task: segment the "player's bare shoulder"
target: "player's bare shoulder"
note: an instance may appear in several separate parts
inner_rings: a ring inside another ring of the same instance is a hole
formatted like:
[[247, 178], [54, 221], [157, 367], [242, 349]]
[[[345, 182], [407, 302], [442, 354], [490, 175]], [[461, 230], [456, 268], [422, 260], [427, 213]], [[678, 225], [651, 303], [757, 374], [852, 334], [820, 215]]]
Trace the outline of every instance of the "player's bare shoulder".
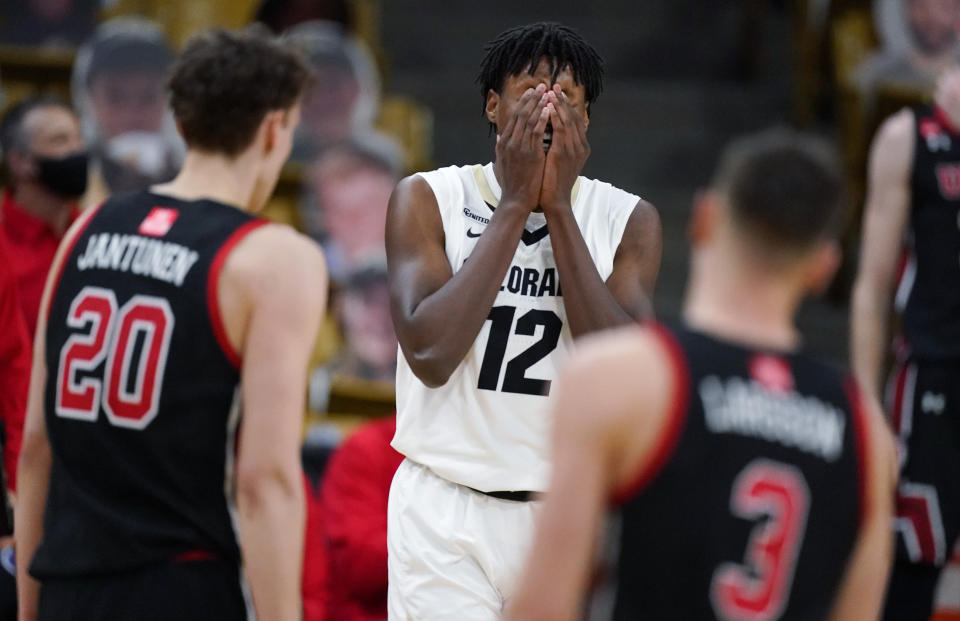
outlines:
[[598, 405], [608, 423], [616, 425], [618, 420], [635, 416], [641, 409], [656, 413], [665, 410], [668, 397], [667, 388], [675, 381], [669, 360], [671, 355], [663, 328], [634, 325], [584, 337], [579, 343], [560, 381], [567, 384], [565, 393], [574, 391]]
[[440, 217], [438, 200], [432, 188], [423, 176], [415, 174], [403, 178], [396, 186], [390, 198], [388, 205], [386, 228], [386, 241], [388, 254], [397, 240], [414, 231], [435, 233], [439, 231], [442, 235], [442, 223]]
[[285, 225], [270, 223], [262, 226], [251, 232], [241, 241], [230, 255], [224, 266], [224, 276], [232, 279], [238, 276], [250, 286], [260, 283], [266, 285], [277, 279], [301, 279], [305, 289], [324, 288], [326, 281], [326, 266], [324, 257], [319, 245], [306, 236]]
[[904, 174], [908, 171], [914, 155], [915, 143], [914, 137], [916, 122], [914, 111], [908, 108], [904, 108], [884, 121], [878, 130], [871, 149], [870, 160], [870, 175], [876, 177], [891, 174]]

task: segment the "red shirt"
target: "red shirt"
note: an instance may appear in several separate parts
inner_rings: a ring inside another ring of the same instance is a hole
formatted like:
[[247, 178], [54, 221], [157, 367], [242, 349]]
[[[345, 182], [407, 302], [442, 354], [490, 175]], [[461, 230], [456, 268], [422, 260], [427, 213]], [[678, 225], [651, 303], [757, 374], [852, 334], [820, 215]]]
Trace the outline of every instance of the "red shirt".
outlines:
[[31, 361], [31, 346], [18, 297], [17, 284], [11, 269], [11, 258], [2, 235], [0, 238], [0, 327], [0, 412], [0, 423], [4, 428], [6, 439], [3, 448], [3, 461], [8, 489], [16, 490], [16, 467], [20, 450], [28, 390]]
[[[392, 479], [403, 457], [390, 446], [396, 427], [396, 417], [392, 416], [363, 425], [348, 438], [332, 456], [324, 474], [321, 499], [322, 517], [327, 559], [327, 618], [333, 621], [381, 621], [387, 617], [387, 503]], [[318, 543], [308, 532], [307, 548]]]
[[[17, 204], [9, 191], [5, 191], [0, 206], [0, 228], [4, 232], [10, 257], [9, 261], [18, 285], [20, 302], [29, 334], [34, 334], [43, 291], [47, 275], [62, 237], [58, 234], [43, 220], [30, 213]], [[72, 211], [70, 221], [75, 220], [79, 213], [74, 207]]]

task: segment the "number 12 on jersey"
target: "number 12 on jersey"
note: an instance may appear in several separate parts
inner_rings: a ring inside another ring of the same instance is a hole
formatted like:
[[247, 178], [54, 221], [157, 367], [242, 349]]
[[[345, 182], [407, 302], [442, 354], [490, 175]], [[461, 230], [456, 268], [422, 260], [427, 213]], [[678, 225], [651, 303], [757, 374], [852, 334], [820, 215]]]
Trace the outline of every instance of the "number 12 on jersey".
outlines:
[[[553, 311], [533, 309], [520, 316], [516, 324], [515, 335], [534, 336], [539, 325], [543, 327], [541, 338], [536, 342], [508, 362], [500, 390], [504, 392], [534, 395], [548, 395], [552, 381], [526, 377], [527, 370], [548, 355], [557, 347], [563, 326], [562, 320]], [[492, 308], [488, 318], [491, 325], [479, 375], [478, 388], [496, 391], [517, 309], [512, 306], [497, 306]]]
[[[55, 413], [60, 417], [93, 422], [97, 419], [101, 404], [111, 425], [131, 429], [144, 429], [155, 417], [159, 408], [159, 393], [167, 360], [170, 340], [174, 325], [174, 315], [167, 300], [155, 296], [135, 295], [119, 310], [115, 293], [111, 290], [87, 285], [71, 302], [66, 322], [70, 328], [87, 331], [71, 334], [60, 351], [56, 389]], [[102, 376], [92, 374], [105, 360], [106, 364]]]

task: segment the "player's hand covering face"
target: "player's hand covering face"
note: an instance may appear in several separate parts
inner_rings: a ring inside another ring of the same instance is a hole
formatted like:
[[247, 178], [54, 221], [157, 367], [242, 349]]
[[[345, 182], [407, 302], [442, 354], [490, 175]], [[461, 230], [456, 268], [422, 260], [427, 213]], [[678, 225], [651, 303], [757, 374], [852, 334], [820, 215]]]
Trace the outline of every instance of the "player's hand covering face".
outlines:
[[552, 142], [546, 158], [539, 204], [546, 210], [566, 205], [568, 208], [573, 187], [590, 153], [590, 148], [586, 135], [587, 124], [585, 118], [578, 113], [558, 83], [547, 94], [548, 101], [545, 108], [549, 113], [552, 130]]
[[528, 88], [521, 97], [519, 103], [512, 111], [497, 137], [496, 157], [501, 166], [502, 176], [502, 203], [516, 202], [531, 210], [538, 206], [546, 157], [543, 147], [544, 135], [550, 116], [547, 106], [548, 98], [548, 90], [546, 84], [542, 83], [534, 88]]

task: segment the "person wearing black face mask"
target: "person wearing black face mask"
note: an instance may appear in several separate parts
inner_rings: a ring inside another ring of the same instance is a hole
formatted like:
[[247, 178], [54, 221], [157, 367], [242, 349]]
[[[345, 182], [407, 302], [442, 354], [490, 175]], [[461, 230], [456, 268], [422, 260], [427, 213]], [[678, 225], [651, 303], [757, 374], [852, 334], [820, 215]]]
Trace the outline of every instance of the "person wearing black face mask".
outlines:
[[14, 105], [0, 122], [0, 139], [6, 176], [5, 190], [0, 203], [0, 232], [5, 235], [10, 250], [13, 271], [17, 281], [24, 316], [31, 335], [35, 326], [45, 279], [61, 237], [78, 214], [77, 199], [85, 192], [87, 183], [87, 159], [78, 118], [70, 108], [57, 100], [48, 98], [32, 98]]

